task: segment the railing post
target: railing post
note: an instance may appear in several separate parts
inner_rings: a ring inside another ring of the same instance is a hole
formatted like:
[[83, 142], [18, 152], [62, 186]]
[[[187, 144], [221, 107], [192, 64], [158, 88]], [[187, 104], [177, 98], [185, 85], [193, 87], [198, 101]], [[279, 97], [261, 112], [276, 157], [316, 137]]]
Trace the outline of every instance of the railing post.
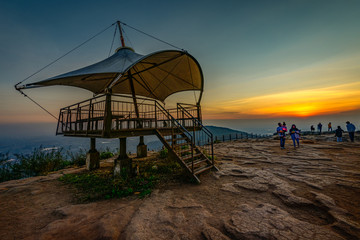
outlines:
[[102, 132], [103, 137], [110, 137], [111, 132], [112, 118], [111, 100], [111, 94], [107, 92], [105, 102], [104, 117], [103, 134]]
[[185, 119], [184, 112], [182, 109], [182, 122], [183, 124], [182, 125], [186, 127], [185, 123]]
[[193, 155], [195, 142], [193, 138], [191, 138], [191, 153], [192, 159], [191, 157], [192, 163], [192, 172], [194, 175], [194, 156]]
[[69, 113], [70, 111], [68, 107], [67, 112], [66, 125], [66, 131], [69, 131], [67, 130], [72, 128], [69, 128], [68, 123], [69, 125], [69, 117], [70, 119], [69, 115], [71, 115]]
[[61, 126], [62, 128], [62, 132], [64, 132], [64, 125], [65, 127], [65, 131], [66, 129], [66, 125], [64, 123], [64, 112], [61, 113], [62, 122], [62, 126]]
[[57, 125], [56, 134], [58, 134], [60, 121], [62, 120], [60, 120], [61, 118], [61, 114], [62, 116], [61, 108], [60, 111]]
[[86, 134], [88, 134], [88, 132], [90, 129], [90, 121], [91, 115], [92, 103], [92, 99], [90, 99], [89, 106], [88, 119], [87, 130]]
[[201, 120], [201, 108], [199, 104], [197, 104], [197, 117], [199, 122], [203, 122]]
[[214, 165], [214, 156], [213, 141], [213, 135], [211, 135], [211, 149], [212, 163], [213, 167]]
[[155, 111], [155, 127], [157, 130], [157, 103], [158, 102], [154, 101]]
[[177, 116], [176, 114], [177, 120], [179, 120], [179, 103], [177, 103], [177, 109], [176, 107], [177, 112]]
[[75, 134], [77, 132], [78, 128], [77, 126], [78, 124], [79, 108], [79, 102], [77, 105], [76, 117], [75, 124]]

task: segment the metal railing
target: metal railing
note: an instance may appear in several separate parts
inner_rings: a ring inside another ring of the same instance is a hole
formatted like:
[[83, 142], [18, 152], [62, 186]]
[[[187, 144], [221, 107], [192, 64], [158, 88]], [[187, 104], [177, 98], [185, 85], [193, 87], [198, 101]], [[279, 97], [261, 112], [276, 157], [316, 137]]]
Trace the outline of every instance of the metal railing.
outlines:
[[178, 103], [177, 106], [178, 112], [182, 117], [182, 121], [184, 122], [184, 126], [191, 127], [192, 127], [192, 131], [190, 131], [194, 139], [194, 144], [198, 146], [202, 150], [203, 154], [209, 158], [212, 162], [213, 166], [214, 164], [214, 156], [213, 141], [214, 143], [213, 135], [202, 123], [199, 118], [195, 117], [190, 113], [196, 111], [198, 114], [200, 110], [200, 107], [196, 108], [198, 109], [190, 108], [187, 104], [184, 108], [183, 104]]
[[90, 133], [94, 131], [102, 130], [104, 125], [105, 101], [102, 96], [98, 96], [85, 101], [80, 102], [61, 109], [60, 110], [59, 118], [57, 128], [57, 134], [61, 134], [65, 132], [85, 132]]
[[[107, 131], [125, 131], [129, 129], [155, 129], [168, 127], [171, 121], [167, 116], [158, 109], [165, 109], [161, 104], [155, 100], [137, 97], [137, 107], [135, 107], [132, 96], [112, 94], [108, 100], [106, 95], [98, 96], [60, 109], [59, 118], [56, 134], [89, 135], [96, 134], [98, 135]], [[178, 108], [167, 109], [166, 110], [170, 115], [180, 117], [178, 113]], [[198, 117], [199, 110], [194, 109], [194, 105], [188, 105], [189, 111], [193, 111], [196, 117]], [[186, 118], [182, 117], [178, 121], [186, 121]], [[109, 108], [110, 114], [106, 113]], [[106, 106], [110, 103], [110, 107]]]
[[214, 141], [215, 143], [222, 142], [237, 140], [246, 139], [262, 139], [269, 138], [272, 136], [270, 135], [257, 134], [242, 132], [238, 133], [225, 134], [215, 135], [214, 137]]

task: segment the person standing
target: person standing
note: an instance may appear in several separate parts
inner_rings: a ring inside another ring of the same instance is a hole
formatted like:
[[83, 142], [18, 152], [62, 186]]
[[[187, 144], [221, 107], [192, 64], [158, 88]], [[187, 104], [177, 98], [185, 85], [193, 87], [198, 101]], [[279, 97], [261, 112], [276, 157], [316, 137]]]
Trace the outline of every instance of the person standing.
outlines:
[[322, 125], [319, 121], [319, 124], [317, 126], [319, 133], [320, 135], [322, 131]]
[[337, 142], [342, 142], [342, 133], [344, 132], [341, 128], [339, 125], [335, 131], [335, 135], [337, 138]]
[[287, 127], [285, 122], [283, 122], [282, 126], [284, 131], [287, 132]]
[[328, 131], [333, 131], [332, 126], [330, 121], [328, 124]]
[[291, 138], [293, 142], [294, 148], [296, 148], [296, 144], [297, 142], [297, 147], [299, 147], [299, 146], [300, 130], [296, 128], [296, 126], [297, 125], [293, 124], [289, 131], [289, 132], [291, 136]]
[[354, 138], [355, 132], [356, 127], [353, 125], [355, 124], [353, 124], [348, 121], [346, 122], [347, 126], [346, 124], [347, 129], [351, 142], [354, 142]]
[[287, 126], [283, 127], [284, 126], [280, 123], [278, 123], [277, 131], [278, 135], [280, 138], [280, 145], [281, 149], [285, 149], [285, 133], [286, 131], [284, 130], [287, 130], [286, 127]]

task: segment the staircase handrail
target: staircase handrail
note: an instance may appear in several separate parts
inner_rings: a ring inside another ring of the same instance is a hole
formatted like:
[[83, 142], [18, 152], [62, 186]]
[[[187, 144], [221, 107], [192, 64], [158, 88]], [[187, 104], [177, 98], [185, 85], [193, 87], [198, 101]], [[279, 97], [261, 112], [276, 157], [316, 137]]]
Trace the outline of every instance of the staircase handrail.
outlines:
[[176, 123], [177, 127], [182, 129], [183, 132], [186, 133], [187, 137], [190, 139], [192, 144], [194, 144], [193, 138], [191, 134], [192, 133], [189, 133], [187, 129], [176, 120], [166, 109], [157, 102], [155, 102], [156, 107], [158, 107], [163, 113], [164, 115], [164, 112], [168, 119], [169, 119], [175, 123]]
[[189, 112], [179, 103], [177, 104], [179, 108], [187, 114], [189, 118], [194, 120], [198, 126], [202, 126], [200, 127], [205, 130], [206, 134], [213, 140], [213, 135], [210, 130], [207, 129], [201, 122], [201, 121], [197, 120], [199, 119], [195, 117]]
[[[201, 126], [201, 128], [205, 134], [209, 137], [210, 137], [211, 141], [210, 143], [211, 145], [211, 149], [210, 147], [211, 153], [210, 152], [212, 160], [211, 158], [211, 160], [213, 165], [214, 165], [214, 158], [213, 139], [213, 135], [210, 130], [209, 130], [196, 118], [182, 106], [180, 105], [182, 104], [177, 104], [178, 107], [184, 112], [188, 115], [188, 117], [192, 118], [195, 123], [199, 125], [197, 126]], [[194, 137], [194, 143], [196, 140], [194, 135]]]

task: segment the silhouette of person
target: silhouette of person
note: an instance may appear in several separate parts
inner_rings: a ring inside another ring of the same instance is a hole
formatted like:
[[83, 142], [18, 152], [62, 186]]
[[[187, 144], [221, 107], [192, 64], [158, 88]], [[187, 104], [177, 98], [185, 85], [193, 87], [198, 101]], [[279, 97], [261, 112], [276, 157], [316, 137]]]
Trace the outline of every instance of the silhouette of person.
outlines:
[[355, 124], [353, 124], [348, 121], [346, 122], [347, 126], [346, 124], [347, 129], [351, 142], [354, 142], [354, 138], [355, 132], [356, 127], [353, 125]]
[[333, 131], [331, 122], [329, 122], [328, 125], [328, 131]]
[[335, 131], [335, 135], [337, 138], [337, 142], [342, 142], [342, 134], [344, 131], [339, 125]]
[[297, 127], [296, 129], [296, 125], [294, 124], [293, 124], [289, 131], [289, 132], [291, 136], [291, 138], [293, 142], [294, 148], [296, 148], [296, 144], [297, 142], [297, 147], [299, 147], [299, 145], [300, 131]]
[[276, 130], [280, 138], [280, 145], [281, 149], [285, 149], [285, 132], [287, 131], [286, 126], [284, 128], [283, 125], [280, 123], [278, 123], [278, 126]]
[[319, 132], [321, 135], [322, 129], [322, 125], [319, 121], [319, 124], [317, 126]]

